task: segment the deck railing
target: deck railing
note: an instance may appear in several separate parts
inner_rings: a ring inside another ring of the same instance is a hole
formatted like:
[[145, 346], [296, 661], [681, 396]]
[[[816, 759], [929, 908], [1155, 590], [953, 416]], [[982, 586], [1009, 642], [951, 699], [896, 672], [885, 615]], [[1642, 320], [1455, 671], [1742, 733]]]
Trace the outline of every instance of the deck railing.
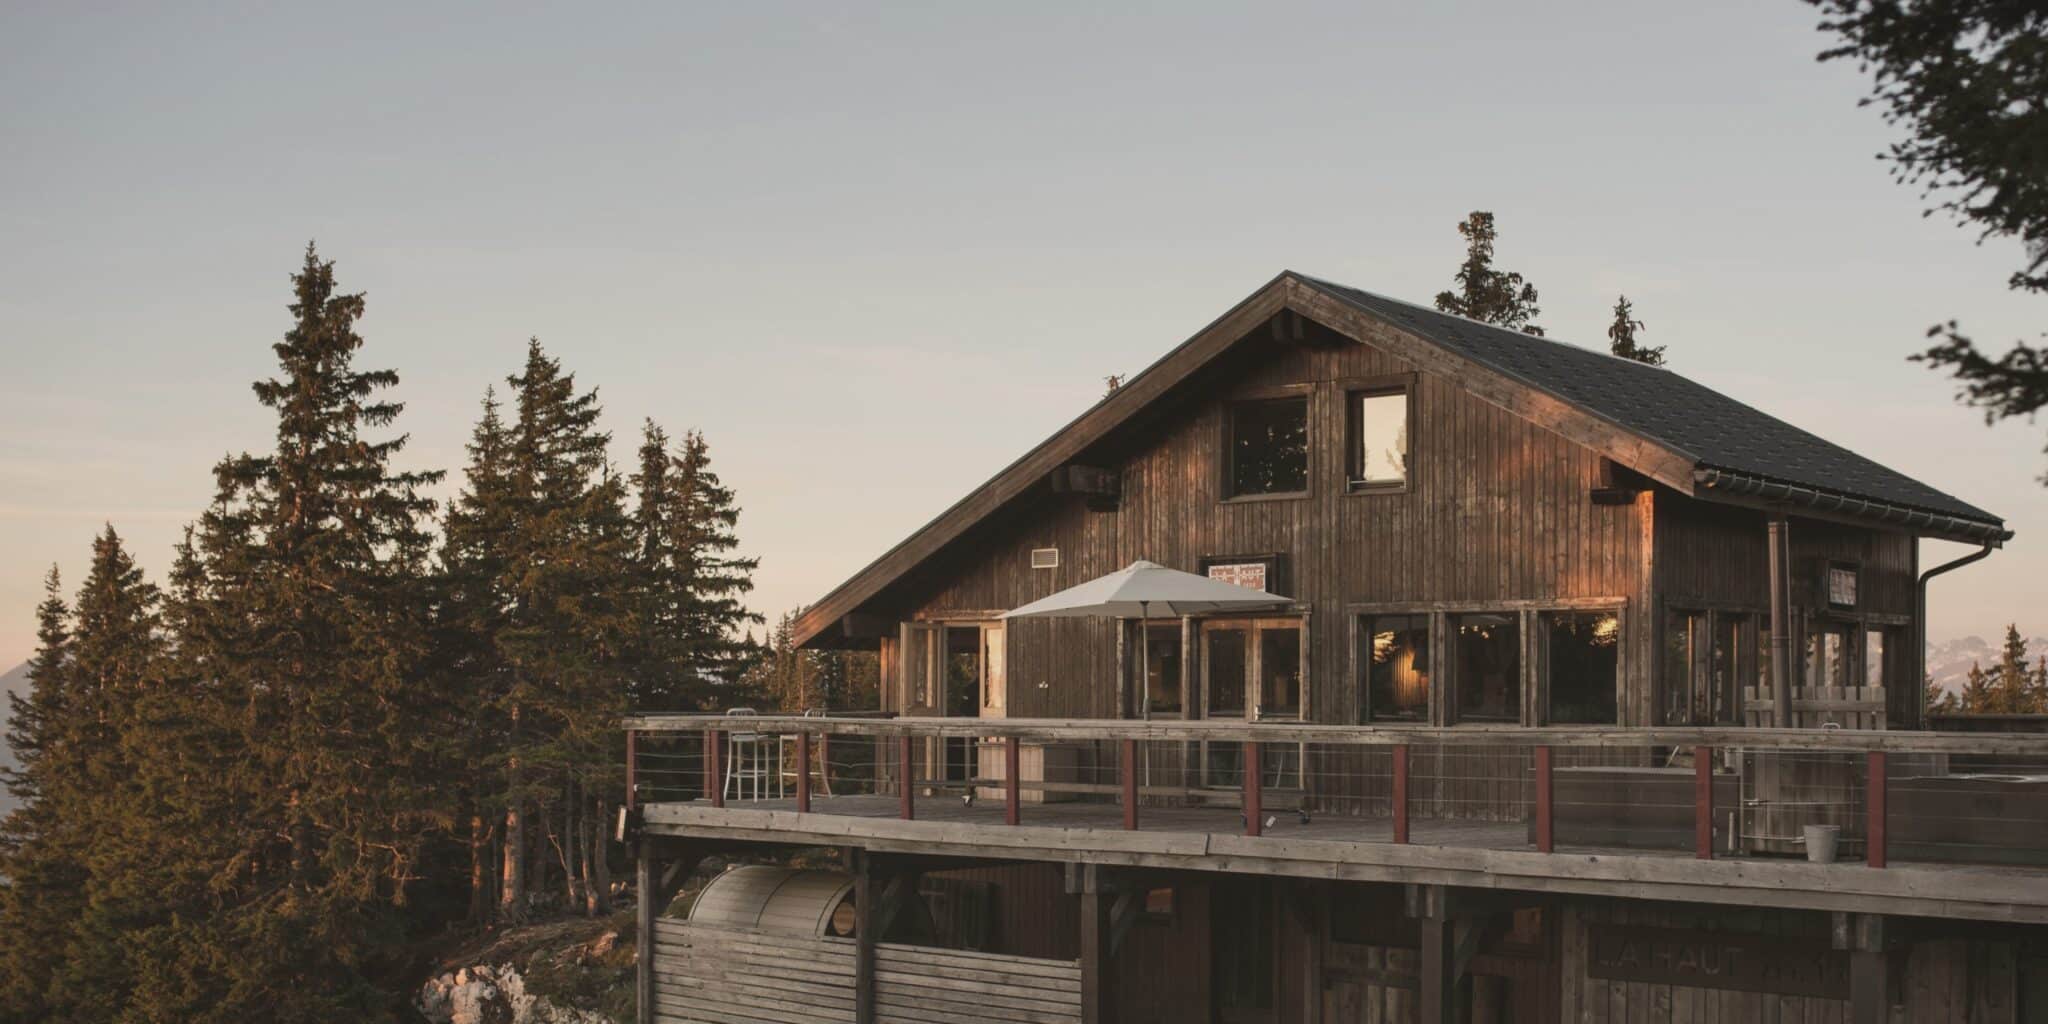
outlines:
[[1550, 727], [1372, 727], [1172, 720], [1072, 720], [680, 715], [629, 719], [629, 801], [644, 804], [684, 800], [914, 819], [924, 815], [991, 825], [1058, 824], [1068, 827], [1284, 833], [1381, 842], [1558, 849], [1687, 852], [1696, 857], [1805, 855], [1811, 846], [1833, 845], [1839, 858], [1882, 868], [1891, 860], [1985, 862], [2048, 867], [2048, 735], [1807, 729]]

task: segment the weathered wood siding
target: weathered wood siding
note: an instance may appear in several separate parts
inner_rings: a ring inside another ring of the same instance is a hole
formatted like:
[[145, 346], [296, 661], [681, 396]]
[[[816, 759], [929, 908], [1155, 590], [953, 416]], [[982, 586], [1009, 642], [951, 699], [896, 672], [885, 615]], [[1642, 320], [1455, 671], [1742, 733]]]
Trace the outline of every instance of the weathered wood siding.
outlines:
[[[1603, 457], [1371, 347], [1310, 331], [1310, 344], [1272, 340], [1262, 328], [1127, 433], [1090, 451], [1087, 461], [1121, 469], [1124, 499], [1116, 513], [1090, 513], [1078, 498], [1041, 493], [987, 522], [898, 585], [876, 609], [903, 618], [965, 618], [1017, 606], [1144, 558], [1193, 572], [1204, 556], [1283, 554], [1289, 594], [1309, 611], [1310, 717], [1327, 722], [1355, 721], [1360, 713], [1347, 618], [1349, 606], [1606, 598], [1625, 600], [1622, 724], [1647, 724], [1649, 494], [1628, 505], [1594, 505], [1588, 494], [1608, 476]], [[1102, 717], [1117, 711], [1116, 628], [1099, 620], [1012, 622], [1008, 645], [1009, 713], [1016, 716]], [[1220, 462], [1228, 401], [1296, 386], [1309, 394], [1310, 492], [1299, 498], [1225, 500]], [[1380, 381], [1413, 373], [1409, 483], [1403, 491], [1350, 493], [1345, 484], [1346, 393], [1352, 382]], [[1045, 546], [1060, 549], [1059, 569], [1032, 570], [1028, 552]]]
[[[664, 1024], [836, 1024], [854, 1019], [854, 943], [852, 939], [810, 938], [662, 919], [655, 922], [655, 1020]], [[965, 1020], [1049, 1024], [1080, 1021], [1080, 968], [1073, 960], [1051, 960], [885, 943], [876, 946], [875, 989], [877, 1020], [885, 1024], [947, 1024]]]

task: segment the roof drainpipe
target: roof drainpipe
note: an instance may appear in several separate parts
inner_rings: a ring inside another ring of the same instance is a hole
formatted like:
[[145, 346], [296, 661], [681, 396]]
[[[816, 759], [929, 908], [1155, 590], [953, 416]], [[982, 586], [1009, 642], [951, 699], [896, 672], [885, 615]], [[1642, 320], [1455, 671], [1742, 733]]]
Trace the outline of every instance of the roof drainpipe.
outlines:
[[1930, 569], [1919, 576], [1916, 599], [1917, 603], [1915, 621], [1917, 673], [1912, 687], [1920, 699], [1913, 704], [1912, 718], [1920, 728], [1926, 728], [1925, 715], [1926, 697], [1925, 688], [1928, 684], [1926, 657], [1926, 628], [1928, 582], [1933, 578], [1987, 558], [1998, 544], [1987, 540], [1978, 551], [1960, 557]]

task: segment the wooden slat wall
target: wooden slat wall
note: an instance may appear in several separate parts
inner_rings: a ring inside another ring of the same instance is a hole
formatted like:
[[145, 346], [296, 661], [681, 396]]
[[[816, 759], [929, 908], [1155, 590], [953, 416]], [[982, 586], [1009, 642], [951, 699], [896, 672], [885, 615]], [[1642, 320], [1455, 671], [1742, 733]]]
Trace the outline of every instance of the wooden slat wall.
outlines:
[[[840, 1024], [853, 1018], [854, 943], [847, 939], [818, 939], [702, 925], [665, 918], [655, 923], [655, 1019], [666, 1024]], [[880, 943], [876, 950], [876, 992], [878, 1019], [886, 1024], [953, 1024], [964, 1020], [1048, 1024], [1080, 1021], [1080, 967], [1074, 960], [1052, 960]]]
[[[1188, 397], [1167, 403], [1132, 437], [1088, 455], [1091, 462], [1122, 467], [1124, 499], [1116, 513], [1089, 513], [1078, 499], [1044, 493], [979, 528], [886, 595], [875, 610], [907, 619], [1014, 607], [1144, 558], [1192, 571], [1204, 556], [1278, 552], [1287, 556], [1291, 596], [1310, 607], [1311, 715], [1326, 723], [1356, 721], [1361, 705], [1352, 672], [1346, 605], [1613, 597], [1628, 600], [1623, 724], [1648, 724], [1647, 525], [1652, 503], [1646, 493], [1634, 505], [1595, 506], [1588, 493], [1603, 480], [1603, 457], [1431, 376], [1415, 377], [1410, 484], [1401, 492], [1352, 494], [1345, 490], [1346, 382], [1411, 373], [1414, 368], [1370, 347], [1346, 341], [1322, 346], [1273, 341], [1260, 329], [1191, 384]], [[1096, 619], [1013, 622], [1008, 643], [1011, 716], [1100, 717], [1116, 713], [1114, 627]], [[1224, 502], [1219, 462], [1227, 395], [1302, 383], [1310, 386], [1311, 494], [1303, 499]], [[1029, 550], [1059, 547], [1059, 569], [1030, 570]]]

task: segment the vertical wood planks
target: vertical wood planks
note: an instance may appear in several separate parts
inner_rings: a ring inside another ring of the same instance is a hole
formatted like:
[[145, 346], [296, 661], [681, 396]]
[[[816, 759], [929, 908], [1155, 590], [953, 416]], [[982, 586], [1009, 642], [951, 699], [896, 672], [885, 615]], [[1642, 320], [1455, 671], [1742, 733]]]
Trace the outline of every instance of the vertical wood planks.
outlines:
[[1136, 830], [1139, 826], [1139, 815], [1137, 745], [1135, 740], [1126, 739], [1121, 742], [1119, 765], [1123, 827], [1127, 830]]
[[1866, 843], [1866, 861], [1869, 867], [1882, 868], [1887, 866], [1888, 782], [1887, 754], [1874, 750], [1867, 755], [1866, 795], [1867, 799]]
[[1536, 747], [1534, 753], [1534, 798], [1536, 821], [1536, 845], [1539, 852], [1550, 853], [1553, 849], [1553, 809], [1552, 748], [1546, 745]]

